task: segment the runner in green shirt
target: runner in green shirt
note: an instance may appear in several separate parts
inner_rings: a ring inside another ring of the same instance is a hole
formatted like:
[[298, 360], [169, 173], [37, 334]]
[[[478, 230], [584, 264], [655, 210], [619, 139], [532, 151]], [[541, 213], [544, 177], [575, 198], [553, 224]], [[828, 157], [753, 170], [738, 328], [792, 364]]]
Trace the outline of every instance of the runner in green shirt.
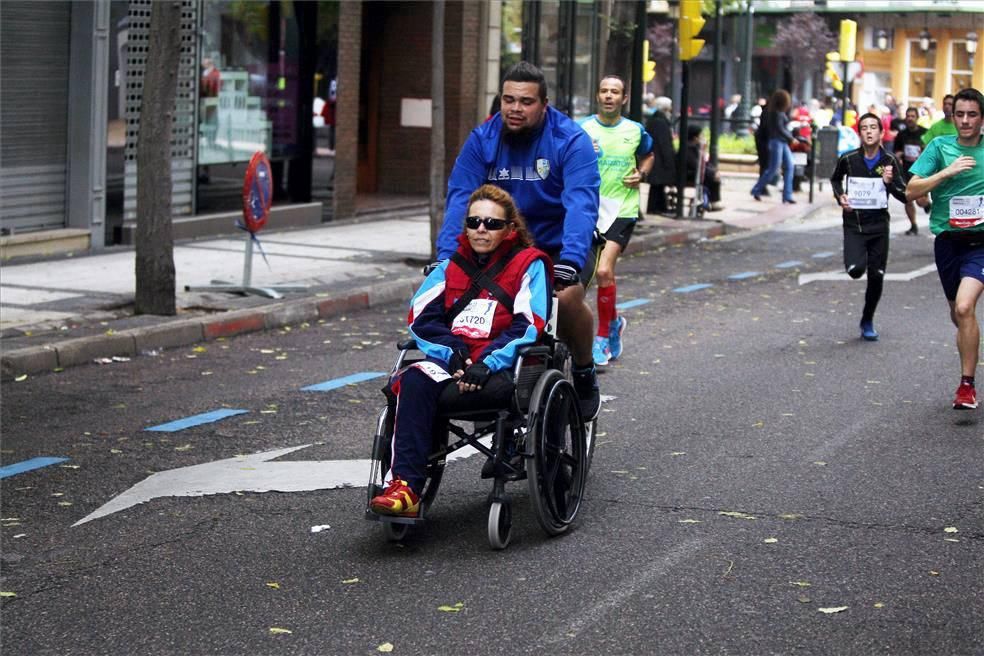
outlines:
[[936, 137], [940, 136], [957, 135], [957, 129], [953, 121], [954, 103], [954, 95], [947, 94], [943, 99], [942, 105], [944, 117], [930, 126], [922, 136], [922, 141], [925, 146]]
[[639, 183], [647, 177], [653, 165], [652, 139], [641, 124], [623, 117], [621, 111], [628, 101], [624, 82], [619, 76], [607, 75], [600, 81], [597, 97], [599, 112], [582, 120], [580, 124], [591, 138], [598, 157], [599, 170], [601, 178], [599, 215], [597, 229], [607, 240], [601, 252], [596, 272], [599, 326], [593, 349], [593, 357], [596, 365], [607, 365], [610, 359], [616, 359], [622, 354], [622, 335], [627, 323], [624, 317], [616, 315], [616, 294], [615, 267], [618, 257], [628, 244], [640, 212]]
[[934, 246], [936, 263], [943, 288], [950, 307], [951, 319], [957, 328], [957, 346], [960, 358], [962, 375], [953, 404], [954, 409], [971, 409], [977, 407], [974, 379], [980, 348], [980, 329], [976, 315], [976, 306], [984, 290], [984, 145], [981, 132], [984, 121], [984, 96], [977, 89], [967, 88], [955, 95], [953, 114], [957, 135], [935, 138], [910, 169], [911, 176], [906, 189], [907, 199], [912, 200], [932, 191], [934, 200], [930, 220], [930, 230], [936, 237]]

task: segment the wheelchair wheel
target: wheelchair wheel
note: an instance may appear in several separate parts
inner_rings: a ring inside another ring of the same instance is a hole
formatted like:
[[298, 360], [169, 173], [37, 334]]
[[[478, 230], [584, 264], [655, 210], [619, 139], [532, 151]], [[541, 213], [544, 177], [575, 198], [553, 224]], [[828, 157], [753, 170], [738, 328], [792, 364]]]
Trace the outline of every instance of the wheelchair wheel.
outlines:
[[390, 522], [383, 521], [382, 524], [384, 535], [389, 542], [399, 542], [404, 539], [409, 529], [409, 524]]
[[489, 545], [495, 550], [502, 550], [507, 547], [511, 539], [512, 520], [511, 513], [511, 504], [507, 501], [495, 501], [490, 505], [487, 526]]
[[558, 370], [550, 370], [541, 377], [533, 391], [530, 408], [531, 413], [528, 436], [528, 449], [533, 455], [526, 462], [531, 498], [540, 525], [548, 535], [554, 536], [565, 532], [573, 521], [580, 507], [587, 475], [587, 452], [584, 425], [580, 415], [576, 393], [571, 383]]

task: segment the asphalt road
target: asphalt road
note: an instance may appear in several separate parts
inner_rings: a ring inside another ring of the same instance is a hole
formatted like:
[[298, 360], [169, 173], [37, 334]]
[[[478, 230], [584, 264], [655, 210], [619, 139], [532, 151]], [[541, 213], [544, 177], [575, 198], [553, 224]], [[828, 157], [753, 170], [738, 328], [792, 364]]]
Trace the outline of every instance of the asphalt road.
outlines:
[[[603, 393], [617, 397], [605, 404], [586, 501], [572, 532], [548, 539], [535, 522], [525, 484], [513, 485], [514, 542], [505, 552], [491, 552], [485, 539], [487, 481], [480, 481], [478, 456], [450, 464], [428, 524], [400, 544], [386, 543], [377, 524], [364, 521], [365, 488], [158, 498], [75, 527], [71, 525], [153, 474], [279, 448], [311, 444], [281, 461], [351, 460], [368, 458], [381, 378], [322, 393], [299, 388], [354, 373], [387, 371], [406, 315], [402, 306], [110, 364], [86, 366], [2, 384], [3, 464], [49, 455], [69, 458], [64, 462], [2, 479], [2, 643], [7, 654], [372, 654], [388, 643], [396, 654], [984, 654], [984, 411], [954, 412], [949, 406], [958, 378], [957, 356], [936, 273], [888, 283], [875, 323], [883, 337], [875, 344], [857, 339], [864, 282], [818, 280], [800, 286], [798, 274], [840, 270], [840, 232], [820, 219], [812, 224], [630, 257], [620, 266], [619, 301], [648, 300], [627, 311], [626, 354], [602, 376]], [[892, 240], [890, 273], [913, 272], [933, 262], [930, 238], [899, 237]], [[143, 429], [223, 407], [249, 412], [170, 434]], [[712, 287], [677, 293], [699, 283]]]

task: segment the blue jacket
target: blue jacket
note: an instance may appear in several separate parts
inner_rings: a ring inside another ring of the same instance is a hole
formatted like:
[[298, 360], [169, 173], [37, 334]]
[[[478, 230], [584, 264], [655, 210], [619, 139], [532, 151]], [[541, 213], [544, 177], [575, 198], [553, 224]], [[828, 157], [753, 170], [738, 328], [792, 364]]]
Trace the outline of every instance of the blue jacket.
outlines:
[[438, 259], [447, 259], [457, 247], [469, 196], [482, 184], [492, 183], [508, 191], [514, 198], [534, 237], [536, 247], [553, 254], [559, 251], [558, 261], [583, 269], [592, 245], [592, 236], [597, 219], [600, 181], [597, 159], [590, 138], [575, 122], [548, 104], [543, 125], [528, 141], [510, 143], [502, 139], [503, 126], [500, 113], [472, 131], [457, 159], [449, 179], [444, 222], [437, 241]]

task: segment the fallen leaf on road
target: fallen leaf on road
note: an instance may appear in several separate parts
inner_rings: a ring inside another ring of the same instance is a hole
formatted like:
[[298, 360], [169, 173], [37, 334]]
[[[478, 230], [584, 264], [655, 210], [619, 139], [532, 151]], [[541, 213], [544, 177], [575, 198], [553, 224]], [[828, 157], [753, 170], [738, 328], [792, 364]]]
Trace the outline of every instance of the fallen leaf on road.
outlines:
[[874, 608], [882, 608], [886, 605], [882, 602], [877, 602], [874, 604]]
[[192, 449], [194, 447], [190, 444], [184, 444], [186, 445], [179, 446], [174, 448], [175, 451], [187, 451]]
[[776, 538], [767, 538], [763, 540], [764, 543], [771, 544], [777, 543], [780, 541]]
[[940, 572], [939, 571], [931, 570], [927, 573], [932, 576], [939, 576], [940, 574]]
[[0, 591], [0, 597], [17, 597], [16, 593], [9, 591]]
[[207, 348], [203, 346], [197, 346], [192, 349], [193, 352], [198, 353], [202, 353], [207, 352]]
[[681, 456], [686, 455], [686, 452], [683, 452], [678, 451], [674, 452], [671, 452], [670, 455], [673, 456]]
[[832, 614], [841, 612], [846, 610], [850, 607], [846, 606], [842, 606], [838, 607], [834, 607], [818, 608], [819, 612], [827, 614]]
[[393, 651], [394, 647], [392, 643], [387, 642], [379, 645], [377, 648], [378, 652], [388, 653]]
[[945, 527], [944, 530], [945, 533], [957, 533], [959, 532], [957, 528], [952, 526], [950, 527]]
[[27, 373], [14, 378], [15, 382], [21, 382], [27, 379], [28, 377]]
[[804, 595], [800, 595], [797, 599], [800, 603], [810, 603], [812, 602], [811, 598], [808, 597]]
[[443, 605], [438, 607], [438, 610], [444, 612], [452, 612], [456, 613], [462, 610], [464, 605], [461, 601], [452, 606], [448, 605]]
[[802, 519], [804, 515], [793, 513], [784, 513], [777, 516], [781, 519], [786, 520], [795, 520]]
[[736, 511], [721, 511], [717, 514], [724, 516], [741, 519], [754, 520], [758, 519], [756, 517], [748, 514]]
[[355, 577], [356, 578], [347, 579], [342, 581], [343, 584], [354, 584], [359, 582], [359, 578]]
[[269, 582], [265, 583], [265, 585], [270, 588], [279, 590], [280, 588], [280, 584], [276, 582]]
[[764, 427], [764, 423], [763, 421], [759, 421], [752, 425], [753, 428], [760, 428]]
[[701, 523], [701, 520], [691, 519], [687, 518], [689, 519], [684, 519], [678, 520], [678, 523], [692, 524]]
[[320, 525], [312, 526], [310, 530], [312, 534], [313, 533], [317, 533], [331, 528], [330, 525], [325, 524], [327, 525]]
[[292, 634], [292, 630], [276, 627], [270, 627], [269, 632], [272, 634]]

